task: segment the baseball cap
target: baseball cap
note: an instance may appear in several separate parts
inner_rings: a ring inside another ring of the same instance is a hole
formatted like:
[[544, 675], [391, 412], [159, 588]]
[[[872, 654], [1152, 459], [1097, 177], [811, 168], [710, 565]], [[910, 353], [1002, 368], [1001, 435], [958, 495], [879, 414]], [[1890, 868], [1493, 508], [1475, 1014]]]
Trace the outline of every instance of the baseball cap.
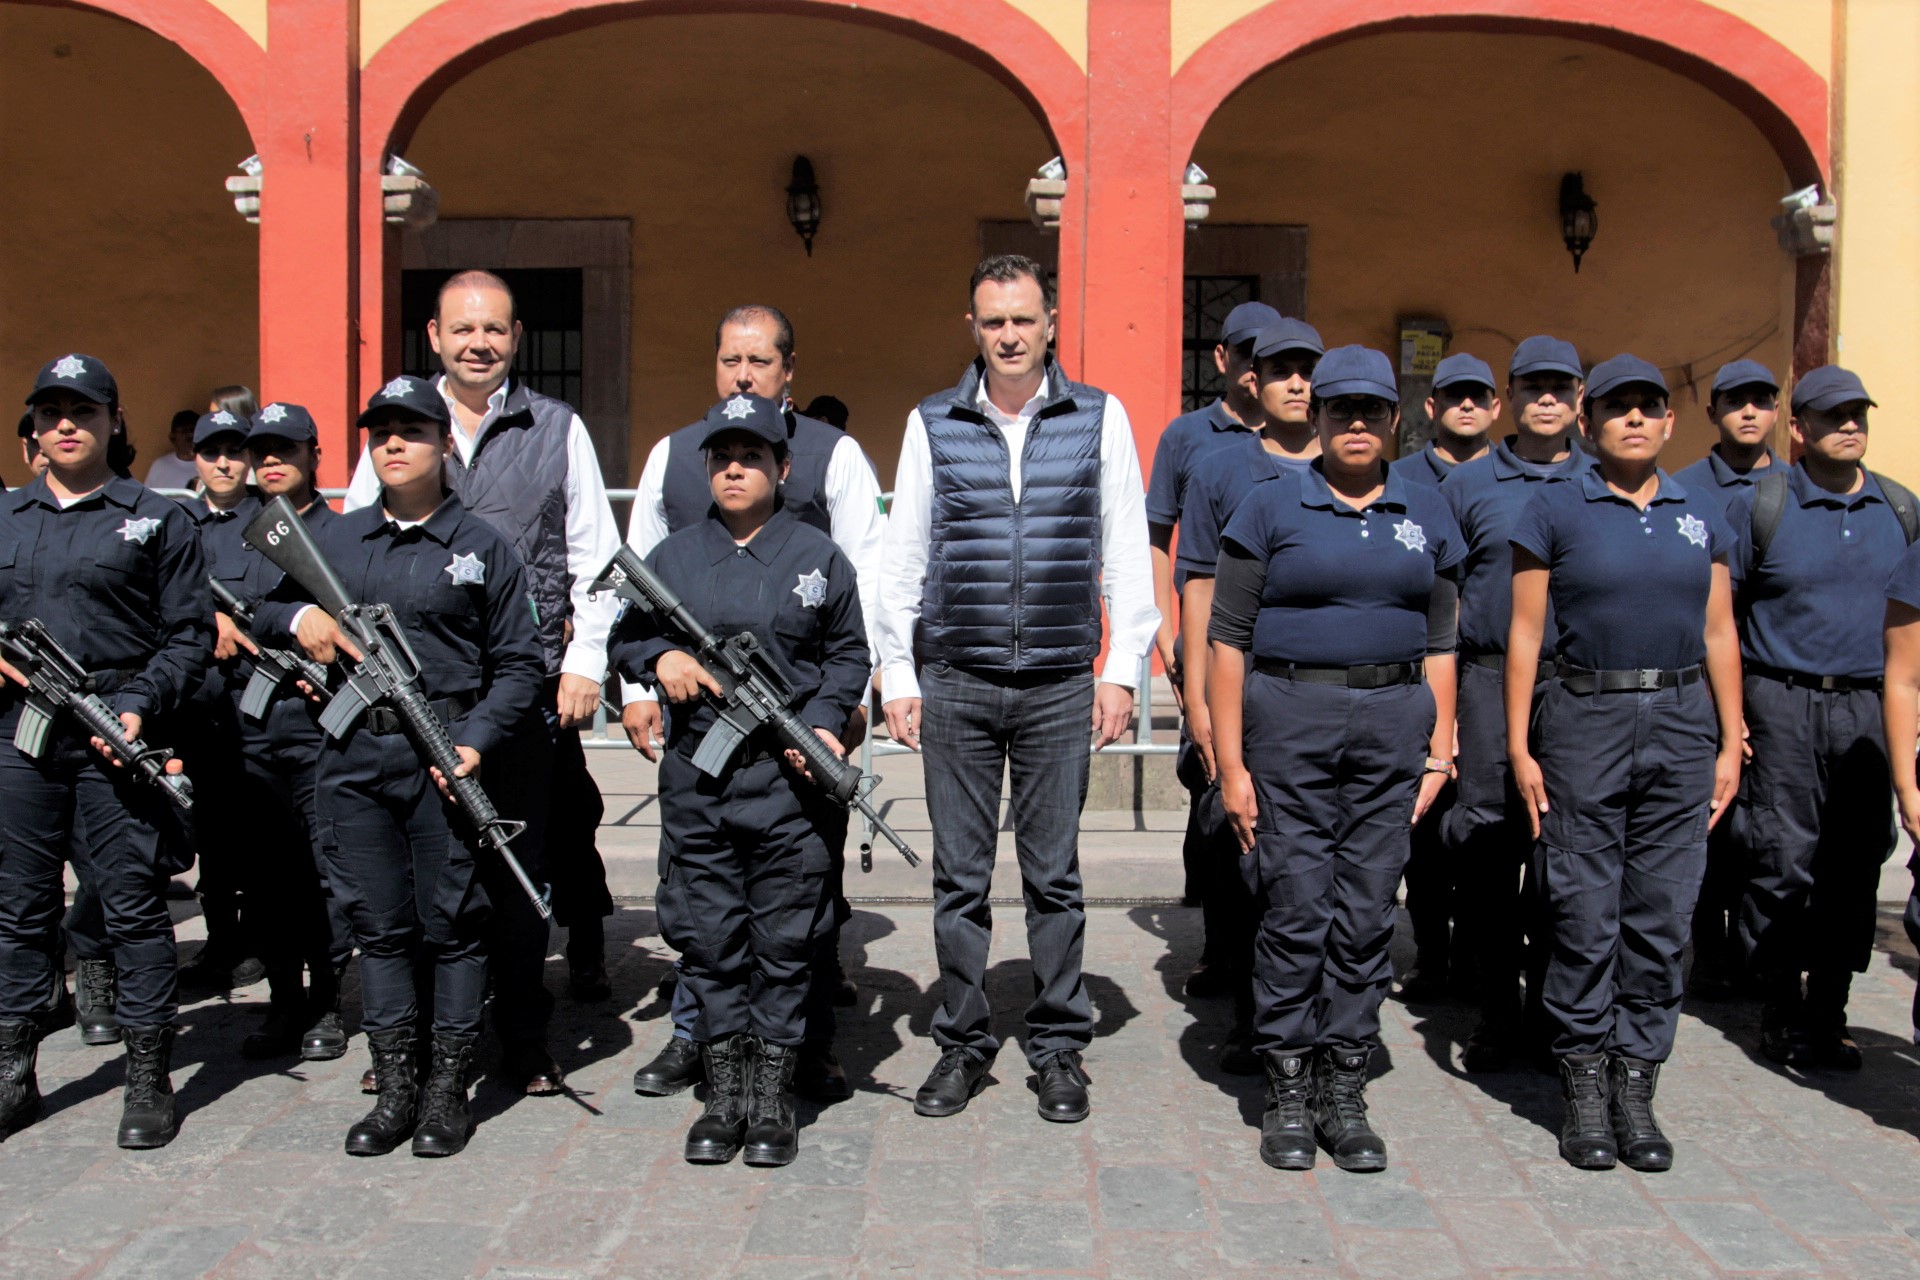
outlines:
[[370, 398], [367, 408], [357, 419], [357, 426], [364, 428], [402, 416], [422, 418], [451, 426], [451, 416], [443, 397], [431, 381], [401, 374], [393, 379]]
[[780, 404], [772, 399], [747, 393], [739, 393], [714, 405], [703, 418], [707, 429], [702, 433], [700, 446], [703, 450], [718, 436], [731, 432], [743, 432], [774, 444], [784, 444], [787, 440], [786, 424]]
[[1457, 353], [1443, 358], [1435, 367], [1432, 384], [1433, 389], [1437, 391], [1449, 386], [1459, 384], [1473, 384], [1492, 388], [1497, 387], [1491, 369], [1484, 361], [1475, 356], [1465, 353]]
[[196, 448], [207, 440], [224, 435], [235, 435], [244, 440], [249, 430], [249, 420], [223, 409], [200, 415], [196, 422], [192, 441]]
[[1256, 357], [1270, 356], [1285, 350], [1306, 350], [1317, 356], [1325, 354], [1324, 342], [1316, 329], [1305, 321], [1282, 316], [1260, 331], [1255, 340], [1254, 353]]
[[309, 411], [301, 405], [280, 402], [273, 402], [264, 406], [253, 418], [248, 438], [250, 442], [262, 438], [275, 438], [292, 442], [317, 442], [317, 429]]
[[118, 402], [117, 383], [108, 368], [96, 358], [75, 352], [50, 361], [41, 367], [25, 403], [31, 406], [49, 392], [64, 391], [96, 403], [113, 404]]
[[1572, 344], [1548, 335], [1536, 335], [1523, 340], [1516, 346], [1510, 361], [1509, 378], [1537, 372], [1561, 372], [1580, 379], [1585, 376], [1577, 351]]
[[1596, 364], [1587, 378], [1585, 395], [1588, 400], [1594, 399], [1622, 386], [1633, 384], [1652, 385], [1664, 394], [1670, 390], [1659, 368], [1644, 359], [1628, 354], [1621, 354]]
[[1722, 365], [1716, 373], [1711, 384], [1710, 395], [1736, 387], [1759, 385], [1777, 391], [1779, 387], [1778, 381], [1764, 363], [1748, 359], [1740, 359]]
[[1792, 412], [1798, 413], [1804, 409], [1827, 410], [1855, 401], [1864, 401], [1870, 405], [1877, 405], [1868, 395], [1863, 383], [1855, 373], [1841, 367], [1828, 365], [1811, 370], [1795, 383], [1791, 399]]
[[1222, 326], [1220, 341], [1229, 346], [1235, 346], [1255, 338], [1270, 325], [1281, 319], [1280, 313], [1268, 304], [1257, 302], [1247, 302], [1235, 306], [1227, 315]]
[[1392, 363], [1384, 353], [1360, 345], [1350, 345], [1333, 349], [1322, 356], [1314, 371], [1313, 394], [1322, 401], [1341, 396], [1362, 395], [1375, 396], [1398, 404], [1399, 392]]

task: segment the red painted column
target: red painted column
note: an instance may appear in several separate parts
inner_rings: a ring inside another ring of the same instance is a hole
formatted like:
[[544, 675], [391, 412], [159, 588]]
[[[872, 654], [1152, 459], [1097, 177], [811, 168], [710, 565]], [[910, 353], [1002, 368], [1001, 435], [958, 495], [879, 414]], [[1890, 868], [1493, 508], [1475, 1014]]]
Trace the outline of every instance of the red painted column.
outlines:
[[259, 143], [263, 167], [260, 239], [261, 396], [300, 403], [311, 409], [322, 435], [322, 484], [346, 483], [358, 357], [356, 333], [358, 249], [356, 162], [358, 149], [358, 6], [355, 0], [273, 0], [268, 9], [266, 126]]
[[1119, 397], [1132, 419], [1143, 468], [1148, 467], [1163, 426], [1179, 409], [1178, 349], [1182, 300], [1182, 211], [1177, 192], [1182, 159], [1171, 155], [1171, 17], [1169, 0], [1091, 0], [1089, 8], [1087, 160], [1079, 177], [1086, 198], [1081, 339], [1083, 378]]

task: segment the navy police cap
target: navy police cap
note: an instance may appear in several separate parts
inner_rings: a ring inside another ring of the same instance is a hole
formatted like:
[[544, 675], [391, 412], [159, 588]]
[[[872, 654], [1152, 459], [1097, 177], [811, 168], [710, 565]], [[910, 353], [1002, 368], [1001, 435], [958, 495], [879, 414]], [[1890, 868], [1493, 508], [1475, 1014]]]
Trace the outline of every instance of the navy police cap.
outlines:
[[357, 425], [363, 428], [386, 422], [398, 417], [420, 418], [451, 426], [451, 415], [443, 396], [431, 381], [406, 375], [401, 375], [394, 378], [371, 397], [366, 410], [358, 416]]
[[280, 402], [272, 402], [262, 408], [253, 416], [249, 442], [270, 438], [294, 442], [317, 442], [317, 428], [309, 411], [302, 405]]
[[701, 438], [700, 447], [705, 450], [716, 437], [731, 432], [742, 432], [759, 438], [771, 444], [784, 444], [787, 440], [787, 429], [781, 405], [772, 399], [747, 393], [739, 393], [713, 406], [705, 416], [706, 429]]
[[1516, 347], [1510, 360], [1509, 373], [1510, 378], [1538, 372], [1560, 372], [1579, 379], [1585, 376], [1577, 351], [1572, 344], [1548, 335], [1536, 335], [1523, 340]]
[[1255, 341], [1254, 353], [1256, 357], [1270, 356], [1285, 350], [1306, 350], [1317, 356], [1323, 355], [1326, 349], [1318, 331], [1305, 321], [1282, 316], [1260, 331]]
[[1586, 383], [1586, 398], [1590, 401], [1620, 387], [1632, 384], [1649, 385], [1658, 389], [1664, 396], [1670, 390], [1659, 368], [1644, 359], [1628, 354], [1619, 354], [1594, 366]]
[[234, 435], [244, 441], [249, 431], [250, 423], [246, 416], [236, 415], [225, 408], [203, 414], [197, 419], [193, 435], [193, 443], [196, 448], [210, 439], [224, 435]]
[[1750, 386], [1763, 386], [1774, 391], [1779, 390], [1779, 383], [1766, 365], [1752, 359], [1740, 359], [1722, 365], [1714, 376], [1710, 390], [1710, 396], [1732, 388]]
[[1392, 363], [1384, 353], [1362, 346], [1351, 345], [1336, 348], [1324, 354], [1315, 369], [1312, 388], [1315, 397], [1323, 401], [1336, 397], [1362, 395], [1378, 397], [1398, 404], [1399, 394]]
[[1432, 385], [1435, 391], [1454, 385], [1472, 384], [1492, 388], [1496, 386], [1491, 369], [1484, 361], [1468, 353], [1457, 353], [1443, 358], [1435, 368]]
[[117, 382], [104, 363], [88, 355], [72, 353], [50, 361], [41, 367], [25, 403], [31, 406], [50, 393], [66, 392], [85, 400], [105, 405], [118, 404]]
[[1280, 313], [1268, 304], [1257, 302], [1247, 302], [1235, 306], [1227, 315], [1222, 326], [1220, 341], [1229, 346], [1236, 346], [1256, 338], [1266, 328], [1281, 319]]
[[1864, 402], [1869, 405], [1875, 405], [1858, 376], [1845, 368], [1829, 365], [1811, 370], [1796, 382], [1791, 399], [1791, 410], [1797, 414], [1808, 408], [1824, 411], [1852, 402]]

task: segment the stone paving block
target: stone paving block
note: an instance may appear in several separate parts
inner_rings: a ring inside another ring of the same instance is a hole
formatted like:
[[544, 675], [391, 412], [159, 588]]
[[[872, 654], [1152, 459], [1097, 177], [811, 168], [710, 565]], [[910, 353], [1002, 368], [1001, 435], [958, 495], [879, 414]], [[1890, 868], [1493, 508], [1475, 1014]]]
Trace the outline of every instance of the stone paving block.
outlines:
[[402, 1197], [376, 1186], [311, 1183], [297, 1189], [277, 1218], [253, 1234], [256, 1241], [270, 1248], [299, 1247], [347, 1248], [355, 1245], [392, 1218]]
[[1554, 1268], [1572, 1261], [1534, 1207], [1526, 1202], [1509, 1200], [1481, 1201], [1456, 1199], [1443, 1202], [1439, 1211], [1454, 1238], [1459, 1242], [1468, 1261], [1478, 1269]]
[[872, 1220], [902, 1227], [924, 1224], [966, 1224], [969, 1235], [975, 1218], [973, 1169], [954, 1162], [888, 1160], [872, 1165], [868, 1177]]
[[1220, 1200], [1216, 1206], [1220, 1222], [1220, 1252], [1230, 1264], [1266, 1268], [1334, 1268], [1338, 1261], [1324, 1213], [1317, 1200], [1293, 1200], [1272, 1204]]
[[1391, 1277], [1395, 1280], [1440, 1280], [1468, 1274], [1457, 1245], [1450, 1237], [1437, 1230], [1385, 1230], [1362, 1228], [1343, 1228], [1336, 1237], [1350, 1272], [1369, 1277]]
[[108, 1246], [148, 1225], [164, 1221], [166, 1213], [182, 1192], [169, 1184], [134, 1183], [71, 1188], [38, 1204], [6, 1237], [7, 1243], [81, 1252]]
[[793, 1163], [775, 1171], [771, 1181], [776, 1185], [795, 1184], [817, 1186], [860, 1186], [866, 1182], [873, 1149], [873, 1140], [870, 1133], [809, 1127], [801, 1131], [799, 1154]]
[[1098, 1236], [1096, 1266], [1108, 1280], [1212, 1280], [1223, 1272], [1223, 1265], [1217, 1248], [1207, 1236], [1191, 1231], [1165, 1232], [1107, 1230]]
[[1160, 1166], [1119, 1166], [1099, 1170], [1098, 1189], [1102, 1219], [1108, 1229], [1154, 1232], [1203, 1230], [1208, 1226], [1198, 1180], [1191, 1171]]
[[863, 1234], [857, 1261], [857, 1274], [875, 1280], [910, 1277], [914, 1280], [974, 1280], [980, 1269], [980, 1254], [977, 1236], [970, 1227], [960, 1232], [938, 1227], [869, 1227]]
[[1886, 1235], [1894, 1233], [1894, 1225], [1847, 1186], [1824, 1172], [1807, 1169], [1742, 1170], [1741, 1179], [1754, 1188], [1774, 1216], [1790, 1225], [1797, 1234], [1810, 1237], [1836, 1237]]
[[1705, 1201], [1674, 1201], [1666, 1209], [1681, 1229], [1723, 1269], [1743, 1271], [1783, 1271], [1814, 1268], [1816, 1261], [1768, 1220], [1759, 1208], [1749, 1203]]
[[243, 1226], [203, 1226], [163, 1225], [148, 1228], [135, 1236], [119, 1250], [100, 1273], [102, 1280], [152, 1280], [157, 1278], [196, 1277], [211, 1271], [248, 1235]]
[[1621, 1175], [1621, 1171], [1603, 1172], [1577, 1169], [1561, 1161], [1540, 1161], [1526, 1167], [1525, 1179], [1533, 1198], [1551, 1222], [1567, 1226], [1632, 1229], [1666, 1225], [1662, 1211], [1644, 1191], [1655, 1180]]
[[536, 1194], [500, 1228], [493, 1232], [487, 1251], [495, 1257], [517, 1263], [590, 1269], [617, 1249], [625, 1238], [632, 1210], [631, 1196], [618, 1192], [571, 1189]]
[[445, 1276], [470, 1274], [482, 1246], [484, 1232], [475, 1230], [471, 1221], [460, 1222], [391, 1224], [362, 1250], [359, 1262], [347, 1273], [349, 1280], [417, 1280], [426, 1275]]
[[607, 1277], [641, 1280], [717, 1280], [732, 1274], [746, 1236], [746, 1228], [716, 1221], [697, 1233], [680, 1226], [643, 1226], [632, 1231], [601, 1273]]
[[1433, 1198], [1464, 1197], [1490, 1199], [1523, 1196], [1527, 1190], [1518, 1168], [1500, 1144], [1488, 1140], [1484, 1132], [1475, 1140], [1427, 1135], [1423, 1129], [1417, 1136], [1395, 1138], [1389, 1145], [1390, 1159], [1419, 1171], [1419, 1185], [1424, 1194]]
[[807, 1186], [784, 1186], [769, 1190], [754, 1219], [746, 1244], [747, 1254], [807, 1258], [843, 1258], [855, 1254], [865, 1215], [865, 1195], [858, 1191]]
[[1086, 1270], [1093, 1260], [1093, 1235], [1089, 1211], [1084, 1202], [1041, 1203], [1016, 1201], [990, 1203], [985, 1207], [982, 1252], [985, 1267], [997, 1270]]
[[1330, 1167], [1323, 1155], [1319, 1166], [1312, 1176], [1336, 1222], [1343, 1226], [1417, 1229], [1438, 1227], [1432, 1208], [1420, 1193], [1408, 1184], [1406, 1169], [1392, 1167], [1380, 1173], [1356, 1174]]
[[0, 1250], [0, 1280], [58, 1280], [81, 1275], [88, 1265], [64, 1256], [55, 1251], [10, 1244]]
[[[1675, 1164], [1671, 1170], [1660, 1174], [1638, 1176], [1639, 1183], [1648, 1196], [1660, 1201], [1683, 1199], [1724, 1199], [1744, 1197], [1748, 1191], [1731, 1170], [1695, 1145], [1684, 1149], [1676, 1148]], [[1621, 1170], [1620, 1176], [1637, 1177], [1630, 1171]]]
[[1854, 1239], [1856, 1240], [1818, 1242], [1818, 1252], [1832, 1273], [1844, 1276], [1851, 1280], [1909, 1280], [1920, 1275], [1920, 1249], [1912, 1241], [1891, 1239]]

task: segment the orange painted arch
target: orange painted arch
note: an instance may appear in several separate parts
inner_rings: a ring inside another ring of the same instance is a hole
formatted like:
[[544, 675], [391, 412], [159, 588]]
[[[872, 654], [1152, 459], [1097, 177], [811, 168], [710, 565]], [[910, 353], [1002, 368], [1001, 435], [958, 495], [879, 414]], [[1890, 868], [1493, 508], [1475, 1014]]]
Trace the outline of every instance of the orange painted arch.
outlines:
[[1589, 0], [1319, 0], [1313, 5], [1269, 3], [1215, 35], [1181, 67], [1172, 84], [1174, 168], [1182, 169], [1214, 111], [1253, 76], [1275, 63], [1328, 44], [1390, 30], [1441, 30], [1551, 34], [1601, 44], [1661, 65], [1708, 88], [1743, 112], [1773, 146], [1795, 185], [1825, 180], [1829, 172], [1829, 97], [1827, 81], [1806, 62], [1752, 24], [1700, 0], [1615, 0], [1600, 10]]

